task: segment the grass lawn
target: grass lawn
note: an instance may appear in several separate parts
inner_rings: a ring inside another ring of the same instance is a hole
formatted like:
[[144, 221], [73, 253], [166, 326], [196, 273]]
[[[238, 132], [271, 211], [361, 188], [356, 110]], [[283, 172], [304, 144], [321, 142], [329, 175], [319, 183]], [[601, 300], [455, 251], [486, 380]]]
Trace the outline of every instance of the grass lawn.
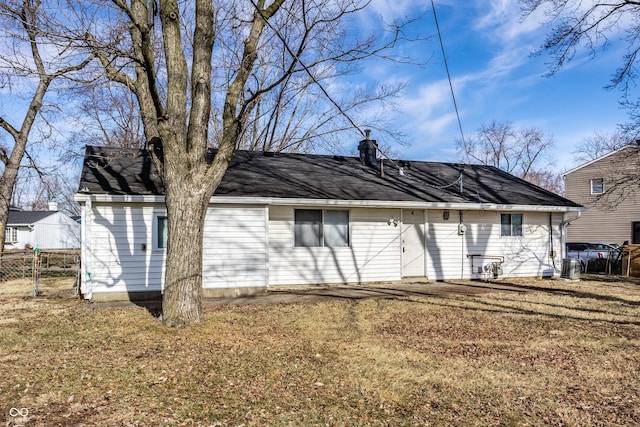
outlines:
[[[205, 306], [206, 324], [179, 330], [168, 329], [141, 307], [97, 309], [72, 297], [73, 280], [42, 281], [43, 296], [33, 299], [29, 282], [0, 283], [0, 410], [8, 423], [30, 426], [161, 426], [217, 426], [482, 425], [525, 426], [529, 425], [600, 426], [637, 425], [640, 419], [640, 283], [592, 276], [579, 282], [528, 279], [506, 280], [522, 289], [473, 295], [410, 296], [391, 299], [335, 300], [285, 305]], [[28, 408], [27, 417], [11, 416], [11, 408]]]

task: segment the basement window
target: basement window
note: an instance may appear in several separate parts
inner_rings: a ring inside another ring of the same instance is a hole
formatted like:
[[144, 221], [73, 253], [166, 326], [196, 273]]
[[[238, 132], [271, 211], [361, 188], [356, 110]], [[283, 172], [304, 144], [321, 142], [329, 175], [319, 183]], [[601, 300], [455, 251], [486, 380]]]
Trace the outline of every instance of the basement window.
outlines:
[[501, 236], [522, 236], [523, 214], [501, 214]]
[[349, 247], [349, 210], [342, 210], [295, 209], [294, 242], [295, 247]]
[[604, 179], [602, 178], [597, 178], [595, 179], [591, 179], [591, 193], [592, 195], [596, 195], [603, 194], [604, 192]]

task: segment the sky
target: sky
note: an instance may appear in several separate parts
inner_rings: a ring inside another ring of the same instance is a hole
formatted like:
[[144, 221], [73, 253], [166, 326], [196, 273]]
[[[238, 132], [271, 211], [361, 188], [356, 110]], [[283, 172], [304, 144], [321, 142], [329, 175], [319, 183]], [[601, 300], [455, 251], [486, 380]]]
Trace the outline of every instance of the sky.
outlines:
[[[552, 77], [544, 77], [549, 70], [549, 56], [531, 57], [531, 53], [540, 46], [550, 28], [543, 24], [543, 14], [534, 15], [523, 21], [517, 0], [434, 0], [463, 131], [466, 139], [472, 138], [480, 126], [493, 122], [512, 122], [516, 128], [537, 127], [555, 138], [555, 146], [549, 156], [549, 169], [562, 174], [578, 165], [575, 159], [576, 146], [596, 132], [610, 133], [627, 120], [626, 112], [619, 108], [620, 91], [604, 89], [618, 65], [625, 46], [614, 42], [607, 51], [600, 52], [591, 60], [584, 51]], [[381, 83], [401, 80], [408, 82], [408, 87], [388, 117], [392, 125], [406, 135], [408, 146], [400, 146], [373, 133], [372, 138], [391, 148], [393, 154], [403, 159], [454, 162], [463, 161], [454, 144], [461, 136], [441, 50], [430, 0], [373, 0], [365, 12], [357, 15], [356, 28], [364, 34], [380, 28], [381, 21], [391, 22], [396, 18], [419, 17], [410, 28], [413, 33], [431, 37], [425, 40], [398, 45], [398, 52], [412, 56], [418, 62], [427, 62], [427, 66], [399, 65], [384, 61], [371, 61], [365, 64], [357, 80]], [[12, 112], [22, 116], [21, 109], [16, 109], [15, 89], [9, 98], [0, 97], [0, 114], [11, 116]], [[65, 140], [64, 130], [75, 126], [62, 115], [55, 118], [60, 140]]]
[[[587, 52], [581, 52], [558, 73], [550, 77], [545, 76], [549, 70], [550, 56], [531, 57], [531, 53], [541, 45], [550, 28], [542, 23], [543, 14], [532, 15], [523, 22], [518, 4], [515, 0], [470, 0], [463, 2], [452, 0], [435, 1], [436, 10], [456, 101], [465, 138], [472, 137], [481, 125], [496, 122], [511, 122], [518, 128], [536, 127], [553, 136], [556, 143], [548, 158], [551, 170], [562, 173], [578, 165], [575, 158], [576, 145], [596, 132], [610, 133], [627, 120], [627, 113], [619, 107], [620, 91], [605, 89], [622, 56], [624, 45], [613, 43], [607, 51], [600, 52], [591, 60]], [[438, 36], [403, 47], [417, 58], [430, 61], [426, 67], [404, 66], [382, 63], [367, 69], [368, 77], [375, 80], [406, 79], [410, 84], [392, 116], [392, 122], [407, 135], [410, 146], [392, 148], [404, 159], [455, 162], [462, 160], [454, 142], [461, 137]], [[436, 35], [436, 27], [430, 0], [374, 0], [371, 20], [376, 13], [387, 21], [404, 16], [422, 16], [413, 29], [424, 35]]]

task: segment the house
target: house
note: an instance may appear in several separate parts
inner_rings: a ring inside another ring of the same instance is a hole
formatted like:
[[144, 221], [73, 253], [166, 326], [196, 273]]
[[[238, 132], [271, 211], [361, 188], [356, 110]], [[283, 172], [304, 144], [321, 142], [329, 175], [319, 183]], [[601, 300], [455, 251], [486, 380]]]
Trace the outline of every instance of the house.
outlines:
[[[203, 283], [205, 297], [251, 295], [277, 285], [361, 283], [427, 279], [432, 280], [522, 276], [552, 276], [560, 273], [565, 223], [584, 208], [579, 205], [491, 166], [375, 159], [375, 150], [361, 145], [361, 157], [237, 151], [210, 203], [204, 226]], [[162, 186], [148, 152], [89, 146], [86, 150], [79, 190], [76, 196], [82, 211], [82, 295], [93, 300], [136, 298], [162, 291], [166, 238], [166, 213]]]
[[566, 197], [579, 203], [589, 209], [567, 228], [568, 242], [605, 242], [621, 244], [626, 241], [636, 244], [640, 243], [640, 183], [637, 178], [640, 174], [640, 145], [635, 144], [625, 146], [571, 170], [564, 174], [565, 181]]
[[38, 248], [43, 250], [48, 249], [80, 249], [80, 224], [64, 213], [57, 210], [57, 203], [51, 201], [48, 211], [25, 211], [13, 208], [9, 212], [8, 220], [5, 230], [4, 250], [15, 249]]

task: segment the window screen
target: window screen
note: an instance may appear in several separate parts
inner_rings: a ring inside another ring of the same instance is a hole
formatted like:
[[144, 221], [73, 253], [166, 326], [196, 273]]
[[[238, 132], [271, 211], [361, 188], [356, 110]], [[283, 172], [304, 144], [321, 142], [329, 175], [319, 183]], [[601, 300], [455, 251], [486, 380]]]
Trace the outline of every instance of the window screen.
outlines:
[[501, 236], [522, 236], [522, 230], [523, 218], [522, 214], [501, 214]]
[[324, 238], [324, 246], [331, 247], [349, 247], [349, 212], [344, 210], [328, 210], [324, 212], [323, 232]]
[[318, 210], [296, 209], [295, 214], [294, 237], [296, 247], [349, 247], [349, 211], [345, 210]]
[[296, 247], [312, 247], [321, 246], [321, 236], [322, 214], [322, 210], [295, 210], [295, 226], [294, 230]]
[[5, 241], [10, 243], [14, 243], [18, 241], [17, 234], [17, 228], [13, 227], [6, 227], [5, 230]]
[[157, 249], [163, 249], [167, 247], [167, 241], [168, 237], [167, 228], [167, 216], [157, 216]]
[[604, 182], [603, 178], [597, 178], [595, 179], [591, 179], [591, 194], [603, 194], [604, 192]]

